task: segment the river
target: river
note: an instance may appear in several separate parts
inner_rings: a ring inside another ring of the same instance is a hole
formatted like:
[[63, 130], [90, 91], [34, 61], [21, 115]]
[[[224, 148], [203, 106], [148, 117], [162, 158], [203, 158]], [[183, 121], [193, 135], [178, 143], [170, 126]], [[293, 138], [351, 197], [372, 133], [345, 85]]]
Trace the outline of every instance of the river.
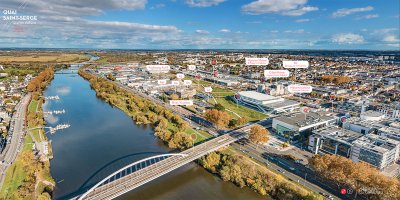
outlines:
[[[154, 136], [152, 128], [148, 126], [137, 125], [122, 111], [97, 98], [95, 93], [90, 87], [88, 82], [75, 73], [69, 74], [55, 74], [54, 79], [44, 92], [45, 96], [59, 95], [60, 100], [47, 100], [43, 110], [48, 111], [65, 109], [65, 114], [53, 115], [45, 117], [48, 127], [63, 123], [71, 124], [69, 128], [58, 131], [54, 134], [47, 135], [51, 141], [54, 157], [51, 161], [51, 174], [57, 183], [53, 195], [54, 199], [67, 199], [82, 193], [95, 183], [128, 163], [150, 156], [171, 151], [161, 141]], [[158, 200], [181, 200], [227, 199], [231, 200], [240, 199], [266, 199], [247, 188], [240, 188], [213, 175], [195, 163], [191, 163], [123, 195], [117, 199]], [[68, 73], [69, 69], [63, 71]]]

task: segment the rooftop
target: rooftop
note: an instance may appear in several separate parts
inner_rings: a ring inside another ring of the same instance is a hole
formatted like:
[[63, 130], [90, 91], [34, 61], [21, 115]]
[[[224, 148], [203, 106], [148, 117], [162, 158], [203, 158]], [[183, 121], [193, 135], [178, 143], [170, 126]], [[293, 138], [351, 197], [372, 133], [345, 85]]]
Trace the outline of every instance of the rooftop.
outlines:
[[299, 128], [302, 127], [309, 126], [311, 125], [329, 121], [335, 119], [335, 116], [331, 116], [327, 114], [311, 112], [307, 114], [299, 113], [292, 113], [275, 118], [276, 119], [283, 122]]
[[240, 93], [238, 94], [245, 97], [254, 99], [260, 101], [266, 101], [277, 100], [282, 99], [282, 98], [269, 95], [262, 93], [261, 93], [254, 91], [242, 91], [237, 93]]
[[396, 148], [400, 145], [400, 142], [386, 137], [373, 134], [367, 134], [355, 140], [353, 144], [356, 145], [360, 146], [365, 149], [368, 149], [377, 153], [379, 153], [383, 154]]
[[351, 145], [352, 142], [359, 138], [363, 136], [363, 134], [359, 133], [349, 130], [345, 129], [335, 126], [328, 126], [318, 129], [314, 130], [313, 133], [338, 141]]

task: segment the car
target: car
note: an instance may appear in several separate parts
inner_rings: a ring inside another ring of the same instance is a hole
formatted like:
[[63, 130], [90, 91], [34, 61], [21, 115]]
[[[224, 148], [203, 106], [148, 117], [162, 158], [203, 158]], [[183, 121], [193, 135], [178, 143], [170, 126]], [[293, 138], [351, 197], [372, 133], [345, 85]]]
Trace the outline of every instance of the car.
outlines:
[[277, 171], [283, 174], [286, 173], [282, 170], [280, 169], [277, 169]]
[[293, 171], [297, 170], [293, 167], [288, 168]]

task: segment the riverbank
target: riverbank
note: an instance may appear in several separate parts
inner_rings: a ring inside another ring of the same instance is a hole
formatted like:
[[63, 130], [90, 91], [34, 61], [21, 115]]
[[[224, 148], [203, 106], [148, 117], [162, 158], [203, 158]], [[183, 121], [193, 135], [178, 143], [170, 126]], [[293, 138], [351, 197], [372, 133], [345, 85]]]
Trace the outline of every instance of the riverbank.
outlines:
[[54, 68], [47, 68], [28, 84], [28, 91], [32, 93], [32, 97], [28, 106], [26, 116], [26, 125], [27, 133], [24, 137], [23, 143], [23, 147], [15, 162], [8, 168], [3, 186], [1, 190], [0, 199], [39, 199], [43, 200], [50, 199], [55, 183], [50, 173], [50, 164], [48, 156], [51, 156], [51, 148], [49, 145], [49, 155], [44, 155], [36, 151], [37, 146], [47, 142], [48, 145], [48, 140], [43, 128], [42, 128], [45, 124], [42, 106], [44, 102], [43, 95], [43, 91], [54, 77]]
[[[248, 157], [228, 148], [218, 153], [218, 159], [212, 156], [206, 156], [199, 161], [202, 166], [220, 177], [225, 181], [230, 181], [241, 187], [247, 186], [262, 195], [267, 195], [279, 199], [321, 199], [321, 196], [315, 194], [311, 191], [295, 183], [291, 182], [280, 175], [267, 169], [266, 167], [259, 164], [249, 164], [254, 162]], [[136, 101], [144, 101], [150, 107], [161, 107], [149, 101], [133, 95], [130, 92], [120, 88], [110, 81], [103, 78], [99, 78], [94, 75], [88, 73], [81, 69], [78, 73], [91, 83], [92, 88], [96, 91], [96, 95], [102, 98], [106, 101], [122, 110], [134, 119], [135, 123], [141, 123], [146, 122], [155, 125], [155, 135], [166, 143], [171, 148], [177, 148], [180, 143], [176, 143], [177, 139], [176, 136], [171, 134], [169, 126], [173, 120], [169, 120], [165, 116], [157, 117], [154, 121], [142, 112], [132, 112], [132, 101], [126, 98], [132, 98]], [[215, 164], [209, 165], [204, 163], [203, 160], [211, 160]], [[114, 93], [107, 93], [107, 90], [111, 91]], [[250, 175], [248, 171], [254, 171]], [[147, 116], [137, 118], [137, 116]], [[209, 155], [215, 155], [217, 153], [213, 153]], [[227, 160], [231, 160], [229, 165]], [[236, 177], [232, 175], [241, 175]], [[167, 112], [171, 112], [163, 108]], [[125, 101], [122, 100], [125, 97]], [[138, 104], [136, 102], [134, 106]], [[247, 170], [251, 168], [253, 170]], [[186, 132], [181, 130], [179, 131]]]
[[[162, 140], [172, 149], [186, 149], [192, 146], [194, 142], [200, 142], [211, 137], [208, 135], [197, 133], [179, 116], [161, 106], [157, 105], [149, 100], [135, 96], [132, 93], [121, 88], [110, 81], [103, 78], [100, 78], [86, 72], [85, 73], [82, 67], [79, 71], [79, 75], [90, 82], [91, 87], [96, 91], [96, 95], [100, 98], [123, 111], [133, 119], [136, 124], [149, 124], [156, 128], [155, 135]], [[194, 141], [191, 137], [192, 134], [198, 134], [199, 137]]]
[[267, 195], [275, 199], [309, 199], [307, 200], [316, 199], [323, 199], [323, 197], [303, 187], [298, 184], [287, 179], [281, 175], [270, 170], [261, 164], [254, 161], [248, 157], [243, 155], [232, 148], [225, 148], [215, 152], [213, 152], [199, 159], [199, 164], [212, 173], [217, 175], [225, 181], [230, 181], [239, 187], [248, 187], [262, 195]]

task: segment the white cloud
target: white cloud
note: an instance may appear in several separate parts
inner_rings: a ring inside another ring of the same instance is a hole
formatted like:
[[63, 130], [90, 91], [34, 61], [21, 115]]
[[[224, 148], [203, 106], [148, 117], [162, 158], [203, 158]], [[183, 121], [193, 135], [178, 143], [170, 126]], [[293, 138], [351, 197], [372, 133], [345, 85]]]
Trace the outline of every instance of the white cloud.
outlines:
[[242, 7], [242, 11], [247, 14], [257, 15], [262, 14], [270, 13], [274, 13], [282, 15], [293, 16], [300, 16], [305, 14], [309, 12], [318, 10], [318, 7], [306, 6], [307, 0], [258, 0], [253, 2], [252, 2], [243, 6]]
[[400, 46], [399, 31], [397, 28], [386, 28], [382, 29], [378, 29], [371, 32], [369, 36], [371, 41], [378, 44], [382, 44], [387, 46], [398, 47]]
[[164, 8], [166, 5], [162, 3], [158, 3], [160, 4], [157, 4], [151, 7], [151, 9], [155, 9]]
[[315, 11], [320, 10], [316, 7], [306, 6], [308, 7], [303, 7], [299, 9], [293, 10], [288, 11], [284, 13], [282, 13], [282, 15], [293, 16], [300, 16], [312, 11]]
[[363, 16], [355, 18], [359, 20], [364, 19], [370, 19], [377, 18], [380, 16], [377, 14], [370, 14], [368, 15]]
[[342, 34], [337, 34], [333, 36], [332, 40], [334, 43], [345, 44], [360, 44], [365, 42], [364, 37], [360, 35], [351, 33], [340, 33]]
[[195, 32], [199, 34], [209, 34], [209, 32], [205, 30], [196, 30]]
[[227, 0], [186, 0], [185, 3], [191, 7], [208, 7], [217, 5]]
[[311, 20], [309, 19], [297, 19], [299, 20], [295, 20], [295, 22], [299, 23], [308, 22]]
[[396, 43], [400, 42], [399, 38], [397, 36], [393, 35], [389, 35], [385, 37], [384, 37], [383, 41], [386, 42], [392, 43]]
[[283, 32], [286, 33], [293, 33], [300, 34], [305, 33], [305, 30], [303, 29], [299, 29], [297, 30], [287, 30]]
[[229, 29], [220, 29], [219, 32], [224, 33], [228, 33], [232, 31]]
[[342, 17], [352, 14], [361, 12], [365, 12], [374, 10], [375, 9], [371, 6], [366, 6], [368, 7], [354, 8], [343, 8], [338, 10], [333, 13], [332, 12], [332, 16], [336, 18], [338, 17]]

